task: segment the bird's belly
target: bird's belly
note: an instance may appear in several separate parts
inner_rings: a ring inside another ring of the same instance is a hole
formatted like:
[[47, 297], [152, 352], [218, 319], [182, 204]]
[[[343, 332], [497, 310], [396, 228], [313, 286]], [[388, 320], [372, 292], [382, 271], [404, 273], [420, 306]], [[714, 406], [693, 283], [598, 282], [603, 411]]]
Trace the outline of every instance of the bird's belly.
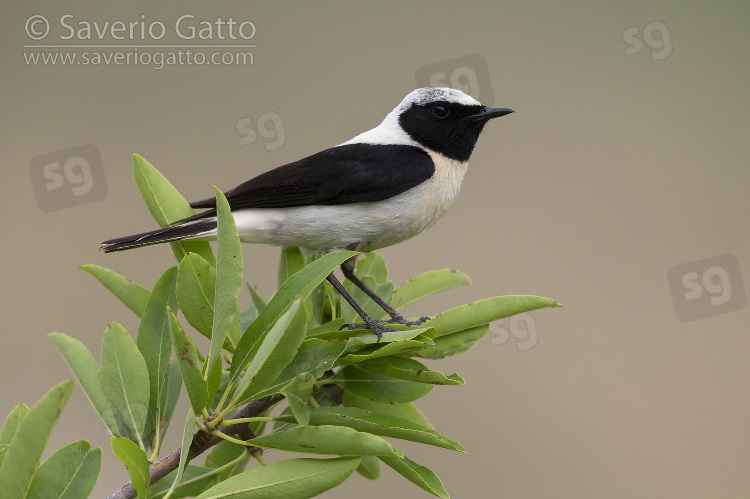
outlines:
[[242, 242], [271, 244], [281, 246], [298, 246], [314, 252], [347, 249], [369, 251], [397, 244], [413, 237], [435, 224], [446, 212], [457, 194], [466, 169], [466, 163], [448, 164], [436, 162], [436, 173], [432, 178], [413, 188], [396, 196], [381, 201], [327, 206], [310, 206], [274, 209], [245, 209], [233, 213]]

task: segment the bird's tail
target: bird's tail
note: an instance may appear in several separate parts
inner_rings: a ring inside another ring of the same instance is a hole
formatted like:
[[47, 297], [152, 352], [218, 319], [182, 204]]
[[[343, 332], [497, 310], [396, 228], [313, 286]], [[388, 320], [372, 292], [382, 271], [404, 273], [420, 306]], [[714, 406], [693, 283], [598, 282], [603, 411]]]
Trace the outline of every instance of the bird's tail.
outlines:
[[150, 245], [180, 240], [197, 238], [202, 236], [207, 237], [214, 235], [217, 227], [216, 217], [212, 217], [189, 221], [178, 225], [167, 226], [163, 228], [143, 233], [108, 240], [101, 243], [100, 250], [107, 252], [120, 251]]

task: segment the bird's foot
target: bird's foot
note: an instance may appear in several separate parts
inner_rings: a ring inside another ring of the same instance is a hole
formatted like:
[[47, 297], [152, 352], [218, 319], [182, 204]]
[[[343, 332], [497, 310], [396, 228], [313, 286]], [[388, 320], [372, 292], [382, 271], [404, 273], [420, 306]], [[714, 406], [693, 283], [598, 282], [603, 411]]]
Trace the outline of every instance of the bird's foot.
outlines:
[[[406, 320], [402, 315], [396, 315], [398, 316], [393, 316], [389, 319], [371, 319], [375, 322], [382, 325], [385, 324], [399, 324], [409, 326], [420, 326], [432, 318], [425, 316], [413, 321]], [[348, 329], [352, 330], [355, 329], [368, 328], [368, 324], [357, 323], [352, 324], [345, 324], [338, 330]]]
[[431, 318], [426, 316], [425, 316], [413, 321], [409, 321], [399, 314], [395, 314], [389, 319], [371, 319], [364, 324], [360, 323], [345, 324], [341, 326], [339, 330], [349, 329], [350, 330], [366, 328], [371, 330], [378, 335], [378, 342], [382, 336], [382, 332], [392, 332], [397, 330], [386, 327], [385, 324], [391, 324], [395, 323], [408, 326], [420, 326], [425, 322]]
[[421, 326], [425, 322], [431, 319], [429, 318], [431, 317], [423, 316], [416, 320], [410, 321], [406, 319], [400, 314], [396, 313], [391, 316], [391, 319], [384, 320], [385, 323], [396, 323], [409, 326]]
[[359, 329], [370, 329], [373, 333], [377, 335], [377, 342], [379, 342], [382, 337], [382, 334], [386, 332], [394, 332], [398, 330], [386, 327], [383, 322], [367, 317], [364, 324], [355, 324], [357, 323], [349, 324], [345, 324], [341, 326], [339, 330], [343, 330], [346, 329], [350, 330]]

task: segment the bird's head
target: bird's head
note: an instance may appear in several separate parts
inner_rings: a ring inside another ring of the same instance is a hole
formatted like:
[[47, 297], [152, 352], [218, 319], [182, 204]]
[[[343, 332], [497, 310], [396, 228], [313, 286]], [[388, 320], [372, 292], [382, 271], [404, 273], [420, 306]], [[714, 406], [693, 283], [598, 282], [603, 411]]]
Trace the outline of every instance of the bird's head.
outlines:
[[488, 120], [512, 113], [512, 109], [487, 107], [460, 90], [448, 88], [419, 88], [408, 94], [393, 112], [397, 117], [399, 126], [412, 140], [429, 149], [455, 160], [464, 161], [468, 160], [483, 128]]

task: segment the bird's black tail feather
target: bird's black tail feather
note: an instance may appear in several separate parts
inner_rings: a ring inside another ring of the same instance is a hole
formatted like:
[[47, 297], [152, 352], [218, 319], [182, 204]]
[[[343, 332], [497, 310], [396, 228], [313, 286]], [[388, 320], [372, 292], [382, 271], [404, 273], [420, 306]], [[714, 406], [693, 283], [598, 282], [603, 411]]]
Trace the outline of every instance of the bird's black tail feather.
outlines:
[[169, 226], [159, 229], [143, 233], [108, 240], [101, 243], [100, 250], [107, 252], [120, 251], [150, 245], [180, 240], [196, 236], [210, 231], [217, 228], [217, 222], [215, 217], [189, 221], [183, 224]]

